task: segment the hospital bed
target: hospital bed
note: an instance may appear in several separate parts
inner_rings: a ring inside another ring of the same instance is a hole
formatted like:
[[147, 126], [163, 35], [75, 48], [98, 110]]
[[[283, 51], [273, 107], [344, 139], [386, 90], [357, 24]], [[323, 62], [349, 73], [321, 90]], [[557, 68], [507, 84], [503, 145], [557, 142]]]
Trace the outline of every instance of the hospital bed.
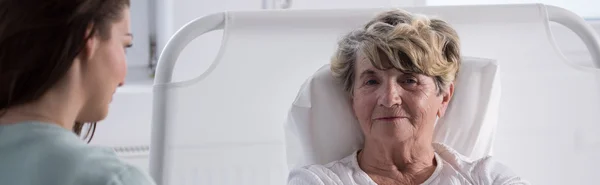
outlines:
[[[318, 115], [318, 105], [330, 105], [318, 100], [335, 93], [335, 89], [317, 88], [324, 83], [332, 83], [325, 70], [339, 38], [347, 32], [364, 24], [377, 13], [388, 9], [345, 9], [341, 10], [287, 10], [223, 12], [200, 18], [184, 26], [169, 41], [159, 60], [154, 84], [152, 136], [150, 158], [150, 173], [160, 185], [199, 184], [285, 184], [289, 168], [312, 163], [322, 163], [344, 156], [361, 142], [356, 127], [333, 127], [317, 122], [329, 121], [343, 124], [346, 112], [333, 112], [328, 118], [310, 117]], [[453, 25], [460, 35], [463, 55], [469, 63], [462, 72], [470, 77], [457, 83], [457, 97], [463, 97], [452, 101], [453, 111], [437, 126], [446, 128], [436, 131], [436, 141], [445, 141], [469, 157], [475, 158], [485, 155], [491, 155], [534, 184], [589, 184], [594, 176], [594, 167], [600, 165], [594, 157], [600, 152], [593, 149], [599, 142], [585, 134], [597, 123], [600, 110], [600, 60], [599, 38], [583, 20], [565, 9], [539, 4], [519, 5], [424, 7], [403, 8], [412, 12], [441, 18]], [[199, 61], [211, 63], [207, 70], [197, 72], [197, 77], [187, 81], [172, 81], [173, 70], [180, 52], [195, 38], [213, 30], [223, 30], [222, 46], [214, 61]], [[562, 24], [574, 31], [585, 43], [596, 68], [575, 65], [566, 59], [557, 48], [549, 27], [550, 21]], [[468, 128], [461, 129], [461, 122], [466, 120]], [[337, 130], [328, 135], [321, 130]], [[332, 100], [338, 106], [345, 102]], [[484, 110], [472, 109], [482, 105]]]

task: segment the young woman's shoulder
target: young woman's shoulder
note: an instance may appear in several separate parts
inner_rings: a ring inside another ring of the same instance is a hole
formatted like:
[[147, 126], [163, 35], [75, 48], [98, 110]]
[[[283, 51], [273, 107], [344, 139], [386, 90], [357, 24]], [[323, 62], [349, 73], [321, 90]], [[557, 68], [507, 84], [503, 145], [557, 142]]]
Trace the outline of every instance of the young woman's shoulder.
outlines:
[[112, 151], [107, 149], [90, 146], [77, 148], [71, 154], [66, 156], [71, 156], [75, 159], [72, 165], [74, 168], [65, 171], [71, 171], [77, 176], [74, 178], [80, 181], [74, 184], [81, 184], [102, 185], [106, 184], [111, 185], [155, 185], [148, 174], [135, 166], [122, 160]]
[[[0, 165], [0, 184], [60, 184], [69, 185], [73, 184], [106, 185], [115, 185], [128, 184], [135, 185], [153, 185], [151, 178], [144, 172], [132, 165], [122, 160], [111, 150], [89, 145], [68, 130], [46, 123], [22, 123], [18, 124], [0, 126]], [[4, 183], [3, 179], [10, 181]]]

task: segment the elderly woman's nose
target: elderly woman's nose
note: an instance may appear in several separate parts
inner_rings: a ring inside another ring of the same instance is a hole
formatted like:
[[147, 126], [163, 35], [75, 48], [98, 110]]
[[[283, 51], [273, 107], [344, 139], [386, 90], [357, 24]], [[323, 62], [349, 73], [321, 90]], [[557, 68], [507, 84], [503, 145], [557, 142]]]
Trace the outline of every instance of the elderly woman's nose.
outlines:
[[381, 87], [379, 102], [380, 107], [381, 106], [390, 107], [396, 106], [401, 104], [401, 100], [400, 96], [401, 88], [398, 84], [394, 83], [386, 83], [385, 85]]

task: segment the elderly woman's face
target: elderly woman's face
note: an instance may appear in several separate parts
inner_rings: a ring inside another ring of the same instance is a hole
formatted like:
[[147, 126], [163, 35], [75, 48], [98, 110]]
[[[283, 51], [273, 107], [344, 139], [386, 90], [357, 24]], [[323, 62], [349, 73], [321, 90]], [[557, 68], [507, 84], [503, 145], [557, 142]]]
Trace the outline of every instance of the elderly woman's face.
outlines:
[[357, 64], [355, 65], [354, 92], [352, 99], [354, 112], [367, 139], [371, 139], [395, 142], [407, 141], [418, 136], [432, 137], [433, 129], [436, 119], [436, 115], [443, 116], [451, 95], [453, 85], [449, 86], [450, 93], [445, 93], [439, 95], [433, 78], [425, 75], [417, 74], [405, 73], [393, 68], [386, 70], [380, 70], [374, 67], [366, 57], [358, 57]]

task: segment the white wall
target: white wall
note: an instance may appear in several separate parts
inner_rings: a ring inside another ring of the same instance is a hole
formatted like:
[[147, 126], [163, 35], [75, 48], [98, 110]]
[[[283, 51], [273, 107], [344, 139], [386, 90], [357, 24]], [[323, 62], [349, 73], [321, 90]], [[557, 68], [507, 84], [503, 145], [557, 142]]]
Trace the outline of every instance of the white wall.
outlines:
[[[132, 0], [132, 29], [135, 35], [134, 46], [128, 53], [130, 69], [126, 86], [118, 90], [110, 109], [110, 113], [105, 121], [100, 122], [93, 144], [107, 146], [131, 146], [148, 145], [150, 140], [151, 102], [151, 79], [147, 77], [146, 64], [149, 59], [148, 48], [151, 23], [144, 16], [148, 15], [148, 0]], [[158, 0], [158, 6], [163, 8], [156, 12], [156, 24], [159, 46], [162, 47], [174, 32], [193, 19], [217, 12], [229, 10], [255, 10], [260, 9], [265, 5], [262, 0], [166, 0], [162, 1]], [[176, 66], [174, 80], [179, 81], [193, 78], [197, 76], [199, 71], [203, 71], [214, 58], [220, 44], [221, 33], [217, 31], [205, 35], [192, 42], [183, 52]], [[295, 0], [291, 8], [349, 8], [382, 7], [394, 5], [410, 6], [423, 2], [419, 0], [410, 1], [380, 0]], [[552, 29], [559, 45], [567, 57], [579, 64], [591, 66], [591, 60], [582, 42], [576, 35], [560, 25], [552, 24]], [[145, 168], [147, 167], [146, 158], [142, 157], [131, 160]], [[266, 7], [271, 8], [280, 3], [268, 1]], [[600, 34], [600, 23], [594, 23], [596, 29]]]
[[321, 9], [344, 8], [373, 8], [390, 7], [391, 5], [390, 0], [367, 0], [369, 1], [361, 0], [292, 0], [291, 9]]
[[600, 12], [597, 7], [600, 7], [600, 1], [594, 0], [451, 0], [453, 1], [445, 0], [426, 0], [428, 5], [458, 5], [481, 4], [509, 4], [536, 3], [540, 3], [562, 7], [578, 13], [580, 15], [584, 17], [596, 17], [600, 16]]

